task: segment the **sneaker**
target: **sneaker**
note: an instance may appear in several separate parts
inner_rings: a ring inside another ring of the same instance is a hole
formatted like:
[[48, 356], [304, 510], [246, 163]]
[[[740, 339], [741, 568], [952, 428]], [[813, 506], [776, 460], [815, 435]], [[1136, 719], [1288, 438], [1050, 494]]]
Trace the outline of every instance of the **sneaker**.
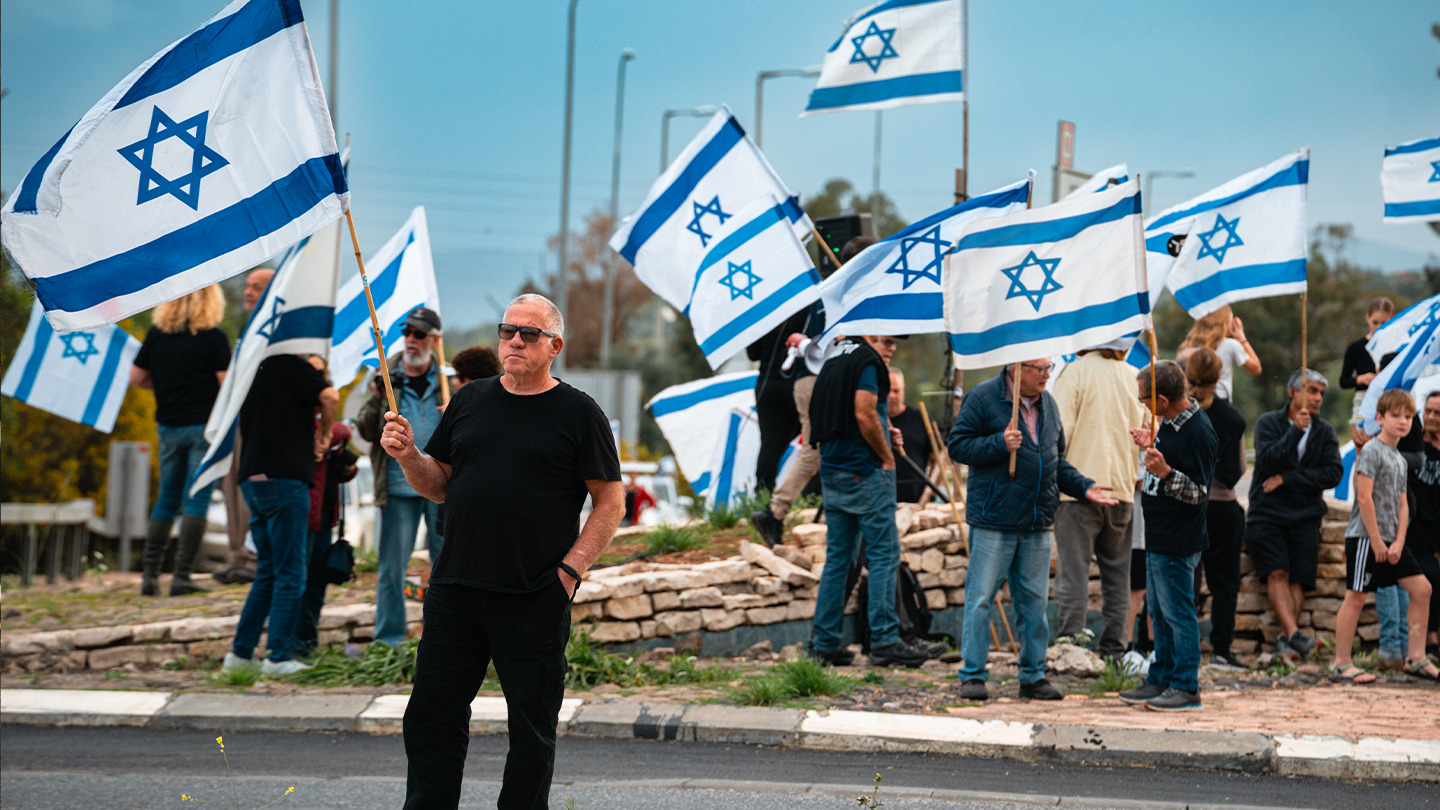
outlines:
[[1288, 643], [1290, 648], [1299, 660], [1305, 660], [1309, 658], [1316, 646], [1316, 640], [1298, 631], [1289, 637]]
[[1242, 672], [1247, 671], [1247, 667], [1236, 658], [1233, 653], [1227, 651], [1213, 653], [1208, 664], [1210, 668], [1218, 671], [1229, 672]]
[[1158, 696], [1146, 701], [1147, 708], [1157, 711], [1195, 711], [1203, 708], [1198, 692], [1189, 692], [1172, 688], [1167, 688]]
[[884, 647], [872, 647], [868, 659], [872, 666], [916, 668], [929, 659], [925, 652], [902, 642], [898, 642]]
[[940, 656], [949, 651], [949, 646], [943, 642], [931, 641], [923, 639], [919, 639], [907, 643], [926, 654], [927, 659], [938, 659]]
[[1054, 701], [1063, 700], [1063, 693], [1043, 678], [1032, 683], [1019, 685], [1019, 698], [1026, 699], [1048, 701]]
[[290, 675], [313, 668], [309, 665], [294, 659], [276, 662], [266, 659], [261, 667], [262, 674], [272, 677], [281, 677]]
[[811, 647], [808, 652], [811, 657], [826, 665], [833, 666], [848, 666], [854, 663], [855, 653], [845, 646], [833, 651], [823, 651]]
[[766, 545], [772, 547], [781, 543], [783, 531], [783, 522], [774, 516], [768, 508], [760, 510], [751, 513], [750, 520], [754, 528]]
[[1133, 705], [1145, 703], [1151, 699], [1160, 696], [1165, 690], [1160, 686], [1148, 683], [1143, 683], [1137, 687], [1119, 692], [1118, 697], [1122, 702]]
[[1273, 659], [1289, 664], [1298, 660], [1299, 655], [1290, 645], [1289, 636], [1281, 635], [1275, 639], [1273, 650]]
[[251, 659], [243, 658], [232, 652], [230, 652], [225, 655], [222, 666], [222, 670], [227, 671], [234, 671], [244, 669], [253, 669], [257, 664]]
[[977, 678], [964, 681], [961, 686], [960, 694], [963, 699], [981, 701], [987, 700], [989, 696], [988, 689], [985, 682], [980, 679]]

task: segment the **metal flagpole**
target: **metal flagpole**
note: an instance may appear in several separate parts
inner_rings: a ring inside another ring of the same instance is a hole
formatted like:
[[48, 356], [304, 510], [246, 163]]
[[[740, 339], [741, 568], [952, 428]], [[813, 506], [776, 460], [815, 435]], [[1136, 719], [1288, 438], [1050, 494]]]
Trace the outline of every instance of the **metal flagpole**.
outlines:
[[348, 208], [345, 214], [367, 302], [384, 386], [390, 411], [399, 415], [399, 410], [394, 395], [389, 372], [387, 356], [383, 344], [381, 330], [364, 266], [351, 212]]
[[[1301, 350], [1302, 354], [1301, 363], [1302, 372], [1308, 368], [1308, 291], [1302, 291], [1300, 298], [1302, 311], [1302, 333]], [[1303, 390], [1305, 380], [1303, 378], [1301, 382]]]

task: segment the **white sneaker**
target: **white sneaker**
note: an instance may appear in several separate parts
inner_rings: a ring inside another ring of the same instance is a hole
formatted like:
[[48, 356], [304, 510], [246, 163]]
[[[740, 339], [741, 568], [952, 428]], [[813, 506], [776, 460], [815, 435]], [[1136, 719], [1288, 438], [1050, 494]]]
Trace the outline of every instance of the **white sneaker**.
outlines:
[[267, 659], [261, 666], [261, 671], [263, 675], [274, 677], [285, 676], [313, 668], [312, 666], [294, 659], [278, 662], [273, 662]]
[[245, 669], [252, 669], [256, 667], [256, 663], [251, 659], [242, 658], [233, 652], [228, 652], [225, 657], [221, 668], [226, 671], [233, 671]]

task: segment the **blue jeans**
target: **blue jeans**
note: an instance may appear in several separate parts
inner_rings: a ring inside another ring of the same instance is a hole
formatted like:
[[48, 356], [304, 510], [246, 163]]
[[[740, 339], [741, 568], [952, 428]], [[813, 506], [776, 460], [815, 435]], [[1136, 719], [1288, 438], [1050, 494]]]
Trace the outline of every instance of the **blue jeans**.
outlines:
[[334, 528], [308, 531], [309, 552], [306, 583], [301, 602], [301, 615], [297, 622], [292, 648], [297, 654], [308, 655], [315, 651], [318, 645], [318, 621], [325, 602], [325, 595], [328, 584], [324, 577], [325, 570], [333, 540]]
[[1147, 579], [1146, 606], [1153, 623], [1155, 661], [1151, 664], [1146, 682], [1164, 688], [1173, 688], [1188, 692], [1198, 692], [1198, 670], [1200, 662], [1200, 638], [1194, 598], [1194, 572], [1202, 553], [1183, 556], [1170, 555], [1146, 550], [1146, 573]]
[[896, 507], [896, 483], [894, 470], [877, 469], [863, 476], [841, 471], [822, 471], [821, 480], [827, 530], [826, 562], [818, 589], [815, 613], [812, 622], [811, 649], [826, 652], [834, 651], [841, 647], [847, 573], [863, 542], [867, 561], [868, 577], [866, 610], [871, 634], [871, 650], [900, 642], [895, 593], [900, 546], [894, 515]]
[[1375, 593], [1375, 601], [1380, 627], [1379, 651], [1381, 657], [1402, 660], [1408, 657], [1409, 643], [1407, 614], [1409, 603], [1409, 595], [1400, 585], [1394, 585], [1378, 589]]
[[377, 585], [375, 639], [396, 648], [405, 640], [407, 629], [404, 590], [405, 575], [416, 540], [420, 518], [424, 518], [428, 532], [428, 544], [432, 565], [439, 557], [444, 541], [437, 528], [439, 505], [424, 498], [390, 495], [386, 506], [380, 509], [380, 529], [378, 547], [378, 580]]
[[193, 479], [208, 448], [204, 435], [205, 425], [179, 426], [157, 425], [159, 444], [159, 465], [160, 479], [158, 495], [150, 515], [152, 519], [169, 521], [174, 519], [183, 507], [183, 515], [195, 517], [205, 517], [214, 483], [207, 486], [199, 493], [187, 497], [186, 492]]
[[956, 672], [962, 681], [976, 679], [988, 681], [987, 661], [991, 640], [990, 627], [994, 598], [1002, 582], [1008, 577], [1016, 615], [1020, 646], [1018, 665], [1020, 683], [1030, 684], [1043, 679], [1046, 673], [1045, 659], [1049, 636], [1047, 607], [1052, 531], [1012, 532], [970, 527], [970, 554], [966, 585], [961, 649], [964, 664]]
[[302, 481], [290, 479], [273, 479], [262, 481], [241, 481], [240, 487], [251, 513], [250, 529], [258, 554], [256, 577], [245, 602], [237, 628], [233, 651], [240, 658], [251, 659], [268, 617], [268, 658], [275, 663], [291, 659], [295, 631], [301, 612], [301, 600], [307, 579], [310, 538], [307, 526], [309, 507], [309, 487]]

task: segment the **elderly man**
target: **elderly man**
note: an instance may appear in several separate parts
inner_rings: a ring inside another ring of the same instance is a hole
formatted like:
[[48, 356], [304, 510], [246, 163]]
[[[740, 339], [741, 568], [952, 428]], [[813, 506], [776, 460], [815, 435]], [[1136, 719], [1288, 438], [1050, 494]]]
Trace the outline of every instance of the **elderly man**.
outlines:
[[[947, 441], [953, 460], [970, 465], [966, 516], [971, 532], [962, 639], [963, 666], [958, 671], [964, 699], [987, 700], [989, 633], [992, 603], [1002, 582], [1008, 577], [1018, 619], [1021, 648], [1019, 659], [1020, 698], [1058, 701], [1064, 695], [1046, 680], [1045, 656], [1050, 634], [1046, 617], [1052, 526], [1060, 492], [1098, 504], [1113, 506], [1119, 502], [1106, 494], [1110, 488], [1085, 477], [1065, 459], [1065, 435], [1057, 404], [1045, 388], [1054, 365], [1043, 359], [1016, 364], [1021, 376], [1015, 381], [1012, 367], [973, 388], [965, 397]], [[1020, 396], [1019, 425], [1011, 427], [1014, 397]], [[1011, 453], [1016, 453], [1015, 475], [1008, 473]]]
[[[406, 808], [456, 808], [459, 802], [468, 740], [469, 706], [493, 661], [507, 700], [510, 747], [497, 806], [505, 808], [547, 808], [554, 762], [557, 721], [563, 695], [571, 599], [582, 575], [610, 542], [625, 510], [617, 451], [607, 417], [589, 396], [550, 376], [550, 364], [563, 347], [564, 324], [556, 306], [540, 295], [521, 295], [511, 303], [499, 328], [502, 376], [473, 381], [458, 390], [422, 453], [408, 419], [390, 412], [380, 444], [396, 460], [413, 488], [428, 499], [449, 504], [450, 541], [433, 569], [424, 606], [425, 631], [419, 647], [414, 688], [404, 718], [404, 740], [409, 763]], [[578, 520], [587, 494], [594, 506], [582, 529]]]
[[1269, 601], [1281, 630], [1274, 647], [1274, 656], [1298, 661], [1309, 657], [1317, 642], [1298, 629], [1305, 591], [1315, 588], [1321, 521], [1328, 510], [1322, 493], [1341, 482], [1343, 470], [1336, 433], [1318, 414], [1328, 385], [1324, 375], [1307, 368], [1293, 373], [1288, 381], [1288, 407], [1260, 415], [1254, 431], [1255, 460], [1244, 541], [1259, 578], [1266, 582]]
[[[442, 530], [439, 524], [439, 505], [420, 496], [408, 482], [400, 468], [389, 463], [389, 457], [378, 441], [383, 428], [382, 415], [388, 406], [381, 379], [376, 375], [356, 419], [361, 437], [372, 443], [370, 453], [374, 478], [374, 498], [380, 514], [375, 640], [397, 647], [406, 638], [407, 626], [404, 593], [405, 576], [422, 516], [426, 522], [430, 560], [433, 567], [443, 548]], [[409, 314], [402, 329], [404, 349], [390, 369], [391, 384], [402, 416], [409, 422], [419, 444], [427, 443], [441, 418], [442, 409], [439, 402], [439, 373], [433, 350], [441, 330], [441, 320], [435, 311], [420, 306]]]

